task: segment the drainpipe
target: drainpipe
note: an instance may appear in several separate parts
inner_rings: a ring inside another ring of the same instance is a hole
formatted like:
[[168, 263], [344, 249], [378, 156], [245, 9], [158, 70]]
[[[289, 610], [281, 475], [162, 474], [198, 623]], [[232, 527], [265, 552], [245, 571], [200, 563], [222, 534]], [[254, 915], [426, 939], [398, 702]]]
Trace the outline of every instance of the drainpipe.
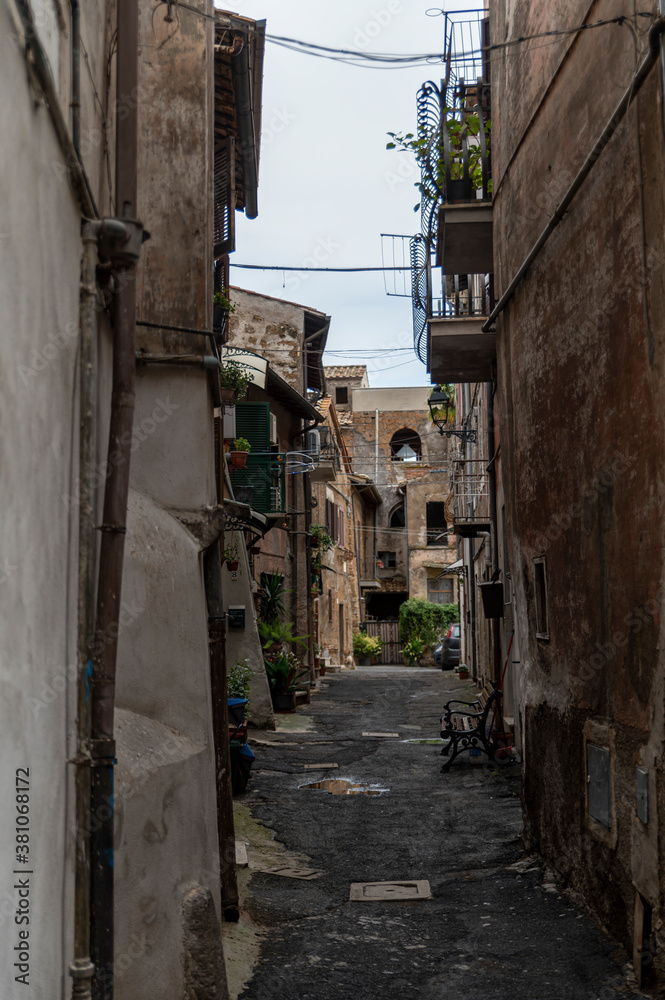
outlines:
[[221, 549], [219, 540], [206, 551], [204, 558], [204, 573], [208, 618], [213, 735], [215, 748], [215, 766], [217, 801], [218, 843], [221, 871], [222, 914], [225, 921], [239, 921], [239, 898], [235, 864], [235, 842], [228, 720], [226, 651], [225, 641], [226, 621], [222, 598]]
[[[127, 275], [114, 271], [116, 290], [114, 301], [112, 391], [107, 473], [102, 517], [96, 623], [91, 690], [91, 751], [93, 833], [91, 839], [92, 868], [91, 929], [92, 958], [95, 964], [96, 1000], [113, 1000], [114, 939], [113, 915], [114, 905], [113, 863], [114, 857], [113, 768], [115, 761], [114, 712], [118, 625], [121, 594], [134, 405], [136, 289], [135, 272]], [[116, 116], [116, 197], [119, 215], [128, 226], [141, 227], [137, 222], [137, 153], [138, 7], [133, 0], [117, 0], [116, 108], [123, 108]]]
[[[489, 490], [490, 536], [492, 576], [496, 574], [499, 568], [498, 549], [498, 531], [496, 497], [496, 464], [492, 458], [488, 467]], [[493, 395], [493, 383], [488, 381], [485, 385], [487, 420], [487, 448], [488, 456], [495, 456], [494, 410]], [[499, 682], [501, 674], [501, 640], [499, 619], [493, 619], [491, 628], [493, 648], [492, 652], [493, 662], [493, 679]]]
[[378, 484], [378, 475], [379, 453], [379, 410], [377, 407], [375, 410], [375, 471], [374, 480], [375, 484]]
[[91, 791], [88, 745], [90, 734], [90, 702], [87, 694], [91, 670], [89, 643], [94, 630], [96, 539], [94, 510], [97, 395], [96, 267], [97, 263], [97, 225], [89, 222], [83, 227], [83, 254], [80, 299], [80, 363], [79, 496], [79, 552], [77, 673], [78, 677], [77, 748], [75, 780], [76, 794], [76, 829], [74, 948], [74, 958], [69, 970], [73, 979], [72, 1000], [91, 1000], [91, 982], [94, 970], [90, 955], [90, 842], [86, 832], [90, 829]]
[[71, 88], [72, 130], [72, 141], [78, 158], [80, 161], [80, 110], [81, 106], [80, 99], [80, 15], [79, 0], [70, 0], [71, 20], [71, 75], [72, 79]]

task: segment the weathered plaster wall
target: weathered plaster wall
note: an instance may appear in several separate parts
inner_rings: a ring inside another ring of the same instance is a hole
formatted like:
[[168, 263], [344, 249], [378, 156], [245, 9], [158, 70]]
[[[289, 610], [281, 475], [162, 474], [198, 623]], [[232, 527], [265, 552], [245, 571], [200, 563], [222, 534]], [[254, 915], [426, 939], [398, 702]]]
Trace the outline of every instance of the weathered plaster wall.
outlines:
[[[12, 1000], [29, 994], [37, 1000], [48, 1000], [71, 987], [66, 967], [73, 958], [73, 870], [75, 834], [72, 760], [76, 753], [75, 730], [77, 674], [78, 475], [79, 291], [82, 246], [80, 236], [81, 214], [71, 192], [64, 160], [47, 107], [37, 97], [23, 56], [24, 43], [15, 6], [5, 4], [0, 7], [0, 128], [0, 189], [2, 193], [0, 296], [2, 307], [0, 422], [0, 498], [3, 514], [0, 532], [0, 683], [0, 748], [4, 771], [4, 801], [0, 816], [0, 909], [4, 947], [0, 973], [0, 995]], [[16, 843], [15, 775], [18, 768], [30, 769], [30, 855], [36, 874], [31, 885], [29, 987], [15, 981], [13, 947], [18, 943], [14, 912], [19, 901], [14, 878]], [[69, 119], [69, 50], [68, 13], [52, 2], [41, 3], [37, 34], [44, 45], [65, 118]], [[108, 326], [99, 315], [99, 418], [103, 416], [108, 400]], [[102, 2], [95, 11], [82, 10], [82, 28], [95, 54], [104, 43], [95, 33], [96, 16], [106, 8]], [[89, 100], [89, 82], [83, 79], [83, 101]], [[90, 72], [96, 77], [98, 66], [93, 55]], [[100, 461], [105, 446], [100, 431]]]
[[257, 620], [249, 561], [242, 534], [238, 532], [224, 532], [224, 547], [236, 546], [239, 557], [239, 568], [233, 576], [226, 566], [222, 569], [223, 577], [224, 610], [228, 612], [230, 605], [245, 605], [245, 629], [227, 628], [226, 647], [227, 667], [231, 669], [237, 661], [247, 659], [253, 673], [250, 690], [250, 702], [251, 714], [248, 719], [253, 725], [274, 730], [275, 724], [271, 696], [264, 664], [262, 647], [257, 628]]
[[[615, 934], [632, 950], [635, 888], [662, 917], [663, 864], [657, 853], [662, 798], [660, 760], [663, 732], [662, 595], [663, 449], [661, 434], [665, 361], [663, 319], [663, 135], [661, 86], [656, 68], [596, 164], [571, 208], [517, 292], [498, 329], [498, 360], [503, 466], [522, 661], [520, 682], [527, 769], [525, 811], [529, 839], [564, 869]], [[501, 59], [493, 61], [493, 120], [497, 138], [495, 166], [495, 234], [497, 286], [501, 292], [535, 239], [630, 82], [637, 60], [632, 35], [611, 25], [536, 52], [529, 60]], [[616, 837], [601, 836], [585, 810], [585, 727], [590, 720], [605, 720], [594, 738], [611, 749]], [[542, 2], [510, 4], [496, 3], [492, 10], [493, 38], [542, 30], [554, 8]], [[550, 640], [535, 638], [534, 558], [547, 559]], [[649, 769], [652, 811], [646, 827], [635, 817], [635, 769], [638, 763]], [[565, 47], [571, 52], [519, 148], [517, 142]], [[596, 3], [593, 19], [634, 13], [632, 3]], [[572, 24], [587, 13], [581, 1], [570, 14]]]
[[243, 290], [233, 286], [230, 291], [230, 298], [237, 311], [229, 316], [228, 333], [228, 346], [251, 350], [268, 359], [272, 368], [299, 392], [303, 393], [303, 363], [304, 307], [288, 302]]

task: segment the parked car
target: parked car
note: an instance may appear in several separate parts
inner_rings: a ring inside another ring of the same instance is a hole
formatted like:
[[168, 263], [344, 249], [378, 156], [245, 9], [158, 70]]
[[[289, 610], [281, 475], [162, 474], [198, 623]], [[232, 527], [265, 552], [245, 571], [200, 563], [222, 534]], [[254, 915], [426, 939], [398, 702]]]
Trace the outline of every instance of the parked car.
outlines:
[[457, 623], [451, 625], [446, 635], [435, 649], [433, 653], [433, 658], [435, 663], [440, 665], [443, 670], [451, 669], [459, 664], [460, 658], [460, 625]]

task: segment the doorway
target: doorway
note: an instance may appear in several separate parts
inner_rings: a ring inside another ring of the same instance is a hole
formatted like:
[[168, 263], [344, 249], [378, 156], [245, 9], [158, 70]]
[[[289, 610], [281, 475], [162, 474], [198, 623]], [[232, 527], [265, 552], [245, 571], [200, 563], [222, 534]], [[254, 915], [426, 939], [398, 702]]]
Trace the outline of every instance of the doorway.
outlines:
[[338, 606], [339, 646], [339, 663], [343, 665], [345, 654], [345, 625], [344, 604], [340, 603]]

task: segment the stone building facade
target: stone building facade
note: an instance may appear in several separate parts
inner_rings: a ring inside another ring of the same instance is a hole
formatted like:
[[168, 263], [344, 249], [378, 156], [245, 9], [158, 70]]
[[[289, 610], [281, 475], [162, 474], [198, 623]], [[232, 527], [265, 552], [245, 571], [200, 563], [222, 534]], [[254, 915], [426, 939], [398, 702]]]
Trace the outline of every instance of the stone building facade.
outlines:
[[[614, 24], [564, 36], [546, 46], [525, 50], [520, 60], [501, 55], [492, 61], [495, 284], [498, 298], [507, 288], [585, 162], [591, 168], [565, 214], [497, 318], [497, 405], [500, 424], [504, 494], [520, 647], [520, 710], [525, 764], [524, 799], [526, 837], [582, 894], [602, 922], [633, 956], [638, 981], [661, 990], [665, 975], [665, 865], [662, 848], [665, 801], [663, 770], [665, 663], [663, 652], [663, 530], [665, 502], [662, 486], [665, 355], [665, 206], [664, 64], [658, 35], [651, 42], [652, 62], [636, 82], [635, 71], [649, 51], [648, 20], [642, 33], [627, 33]], [[560, 9], [541, 0], [511, 4], [498, 0], [490, 9], [491, 39], [526, 36], [560, 26]], [[589, 160], [592, 148], [624, 95], [628, 94], [618, 129]], [[632, 3], [595, 6], [592, 19], [635, 14]], [[581, 0], [570, 5], [568, 24], [581, 24], [591, 15]], [[657, 4], [645, 5], [656, 16]]]
[[438, 601], [448, 594], [457, 601], [457, 581], [454, 575], [448, 580], [441, 575], [457, 557], [444, 510], [449, 488], [450, 440], [442, 437], [429, 418], [427, 402], [430, 391], [428, 387], [373, 389], [364, 384], [368, 375], [364, 366], [349, 366], [347, 379], [344, 367], [335, 366], [330, 377], [326, 366], [326, 377], [336, 394], [348, 386], [348, 401], [336, 405], [348, 450], [356, 473], [371, 477], [383, 503], [377, 511], [375, 575], [381, 586], [365, 596], [365, 615], [370, 618], [387, 619], [396, 617], [401, 603], [409, 596], [420, 596]]

